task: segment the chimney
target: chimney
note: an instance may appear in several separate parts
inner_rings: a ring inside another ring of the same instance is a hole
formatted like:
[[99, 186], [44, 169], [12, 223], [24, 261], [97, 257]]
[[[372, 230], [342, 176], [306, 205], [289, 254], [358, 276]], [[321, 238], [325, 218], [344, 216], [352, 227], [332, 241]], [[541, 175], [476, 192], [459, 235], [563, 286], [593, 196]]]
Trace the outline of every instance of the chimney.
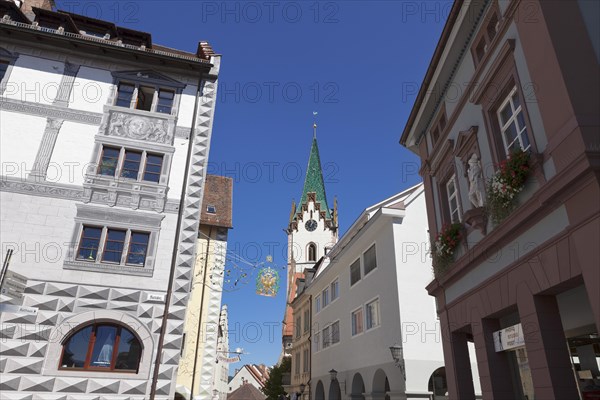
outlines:
[[15, 1], [16, 4], [20, 6], [21, 11], [32, 21], [35, 19], [35, 15], [33, 11], [34, 7], [48, 10], [52, 10], [56, 8], [54, 0], [24, 0], [20, 1]]

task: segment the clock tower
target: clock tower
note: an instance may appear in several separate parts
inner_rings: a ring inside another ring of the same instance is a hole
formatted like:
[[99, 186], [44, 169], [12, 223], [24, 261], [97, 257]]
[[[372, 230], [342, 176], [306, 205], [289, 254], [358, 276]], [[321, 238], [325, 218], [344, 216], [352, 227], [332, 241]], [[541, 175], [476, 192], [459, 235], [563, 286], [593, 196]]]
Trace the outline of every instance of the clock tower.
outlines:
[[293, 329], [293, 318], [292, 311], [289, 305], [296, 295], [295, 279], [303, 276], [304, 268], [310, 268], [334, 246], [338, 239], [337, 200], [334, 200], [334, 207], [329, 209], [325, 188], [316, 135], [316, 124], [313, 124], [314, 132], [302, 194], [299, 203], [293, 202], [286, 231], [288, 238], [288, 248], [286, 308], [283, 330], [283, 347], [284, 355], [288, 355], [288, 349], [291, 344]]

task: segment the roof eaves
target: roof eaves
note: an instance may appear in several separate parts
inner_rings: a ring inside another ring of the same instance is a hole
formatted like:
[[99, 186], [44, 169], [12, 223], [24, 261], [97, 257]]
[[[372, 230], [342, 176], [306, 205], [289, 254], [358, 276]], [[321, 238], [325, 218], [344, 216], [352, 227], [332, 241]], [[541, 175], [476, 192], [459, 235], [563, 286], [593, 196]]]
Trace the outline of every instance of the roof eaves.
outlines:
[[424, 99], [429, 89], [430, 84], [438, 65], [445, 47], [447, 44], [451, 34], [454, 25], [457, 19], [464, 0], [455, 0], [446, 22], [439, 40], [429, 65], [410, 114], [400, 139], [400, 144], [406, 146], [407, 141], [412, 129], [418, 113], [422, 105]]

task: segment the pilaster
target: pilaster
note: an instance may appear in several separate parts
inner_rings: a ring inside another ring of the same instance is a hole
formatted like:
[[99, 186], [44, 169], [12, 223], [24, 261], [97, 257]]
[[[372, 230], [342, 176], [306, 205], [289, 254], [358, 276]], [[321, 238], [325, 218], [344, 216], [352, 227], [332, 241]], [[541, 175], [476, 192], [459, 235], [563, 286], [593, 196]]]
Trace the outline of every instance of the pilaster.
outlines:
[[59, 131], [64, 121], [61, 119], [48, 118], [44, 132], [32, 170], [29, 176], [29, 179], [38, 181], [42, 181], [46, 180], [47, 171], [54, 147], [55, 146]]

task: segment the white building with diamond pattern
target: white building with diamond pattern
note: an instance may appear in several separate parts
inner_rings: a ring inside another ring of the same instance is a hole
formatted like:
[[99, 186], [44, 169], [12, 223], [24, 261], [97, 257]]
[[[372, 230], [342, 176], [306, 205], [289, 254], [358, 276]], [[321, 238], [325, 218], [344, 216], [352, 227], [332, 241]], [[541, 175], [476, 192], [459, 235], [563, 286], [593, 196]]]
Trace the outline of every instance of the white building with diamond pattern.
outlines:
[[[154, 44], [150, 34], [54, 9], [52, 0], [0, 1], [0, 150], [0, 239], [2, 261], [8, 249], [14, 250], [8, 269], [28, 280], [22, 298], [2, 297], [0, 320], [0, 389], [2, 399], [109, 400], [173, 399], [200, 216], [216, 96], [220, 58], [205, 41], [199, 43], [197, 52], [188, 53]], [[17, 311], [11, 305], [28, 307], [29, 312]]]

